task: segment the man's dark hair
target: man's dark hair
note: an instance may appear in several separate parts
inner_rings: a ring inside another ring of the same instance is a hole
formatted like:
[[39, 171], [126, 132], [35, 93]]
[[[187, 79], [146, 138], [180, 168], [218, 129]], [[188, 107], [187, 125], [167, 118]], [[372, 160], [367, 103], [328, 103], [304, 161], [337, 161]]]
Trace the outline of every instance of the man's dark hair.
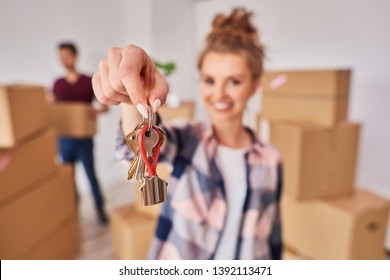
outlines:
[[78, 52], [77, 48], [75, 44], [71, 42], [62, 42], [58, 45], [58, 49], [67, 49], [71, 51], [75, 56], [76, 54], [77, 56]]

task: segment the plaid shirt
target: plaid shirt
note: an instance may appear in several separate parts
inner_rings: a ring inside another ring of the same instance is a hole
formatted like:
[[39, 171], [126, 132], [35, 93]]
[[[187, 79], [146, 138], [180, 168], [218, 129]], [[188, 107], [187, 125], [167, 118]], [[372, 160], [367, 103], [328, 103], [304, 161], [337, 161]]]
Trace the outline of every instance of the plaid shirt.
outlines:
[[[215, 159], [218, 143], [213, 133], [212, 127], [204, 124], [196, 124], [183, 121], [171, 122], [170, 127], [162, 126], [167, 135], [167, 140], [162, 147], [159, 161], [169, 162], [174, 167], [168, 183], [168, 200], [163, 204], [157, 226], [156, 234], [150, 248], [149, 259], [213, 259], [221, 238], [228, 207], [225, 197], [224, 188], [224, 180], [217, 166]], [[253, 145], [245, 155], [246, 169], [246, 181], [242, 182], [242, 187], [246, 187], [246, 195], [242, 211], [240, 228], [236, 243], [235, 259], [280, 259], [282, 251], [281, 229], [279, 205], [282, 185], [282, 178], [281, 157], [278, 151], [270, 145], [266, 145], [258, 141], [252, 131], [248, 129], [252, 137]], [[129, 161], [135, 156], [127, 146], [123, 135], [119, 129], [117, 141], [116, 155], [117, 159]]]

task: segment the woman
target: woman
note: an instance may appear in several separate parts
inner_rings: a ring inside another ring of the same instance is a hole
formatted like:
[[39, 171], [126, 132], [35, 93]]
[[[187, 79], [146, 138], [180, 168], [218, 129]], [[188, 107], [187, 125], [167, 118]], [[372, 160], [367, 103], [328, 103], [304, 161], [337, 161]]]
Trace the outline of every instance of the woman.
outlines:
[[[163, 204], [154, 240], [149, 253], [150, 259], [280, 259], [282, 250], [279, 205], [281, 189], [281, 159], [277, 150], [260, 142], [252, 131], [243, 125], [242, 119], [246, 104], [259, 85], [263, 67], [264, 52], [256, 29], [251, 21], [251, 14], [242, 9], [235, 9], [229, 16], [217, 15], [213, 22], [213, 29], [207, 38], [205, 48], [199, 58], [198, 64], [201, 76], [201, 95], [211, 118], [211, 125], [195, 123], [178, 123], [164, 128], [168, 138], [162, 149], [160, 159], [169, 162], [174, 166], [168, 189], [168, 201]], [[100, 63], [99, 72], [94, 75], [93, 82], [95, 93], [100, 102], [110, 105], [124, 103], [122, 114], [122, 131], [119, 136], [118, 153], [120, 157], [130, 159], [134, 156], [126, 146], [123, 135], [128, 134], [141, 120], [141, 115], [147, 117], [146, 104], [152, 104], [155, 112], [165, 101], [168, 90], [167, 83], [144, 51], [138, 47], [130, 45], [122, 49], [111, 49], [107, 58]]]

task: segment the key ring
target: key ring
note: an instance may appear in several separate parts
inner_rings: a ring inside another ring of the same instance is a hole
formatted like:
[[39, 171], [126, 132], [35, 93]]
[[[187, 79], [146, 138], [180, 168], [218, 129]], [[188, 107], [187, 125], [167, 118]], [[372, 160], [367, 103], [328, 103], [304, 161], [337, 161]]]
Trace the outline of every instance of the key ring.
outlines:
[[154, 114], [152, 110], [152, 108], [149, 104], [148, 107], [148, 118], [143, 117], [143, 122], [146, 122], [148, 119], [148, 127], [147, 131], [148, 135], [150, 134], [154, 123], [153, 124], [154, 120]]
[[153, 162], [151, 163], [148, 158], [146, 152], [143, 141], [147, 130], [155, 129], [158, 133], [158, 130], [153, 126], [149, 126], [149, 124], [145, 124], [143, 128], [139, 131], [138, 138], [139, 151], [146, 166], [148, 170], [149, 176], [154, 176], [156, 175], [156, 171], [158, 160], [158, 159], [160, 152], [161, 141], [159, 140], [155, 148], [153, 159]]

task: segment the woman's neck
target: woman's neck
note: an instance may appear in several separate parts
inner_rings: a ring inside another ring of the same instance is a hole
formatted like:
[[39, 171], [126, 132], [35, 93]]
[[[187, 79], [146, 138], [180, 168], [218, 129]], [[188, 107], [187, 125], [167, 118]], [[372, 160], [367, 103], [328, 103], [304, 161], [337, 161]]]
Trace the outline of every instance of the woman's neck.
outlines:
[[252, 138], [250, 134], [247, 130], [243, 125], [240, 118], [239, 120], [227, 121], [223, 121], [213, 122], [213, 129], [219, 144], [225, 146], [232, 148], [246, 148], [252, 146]]

